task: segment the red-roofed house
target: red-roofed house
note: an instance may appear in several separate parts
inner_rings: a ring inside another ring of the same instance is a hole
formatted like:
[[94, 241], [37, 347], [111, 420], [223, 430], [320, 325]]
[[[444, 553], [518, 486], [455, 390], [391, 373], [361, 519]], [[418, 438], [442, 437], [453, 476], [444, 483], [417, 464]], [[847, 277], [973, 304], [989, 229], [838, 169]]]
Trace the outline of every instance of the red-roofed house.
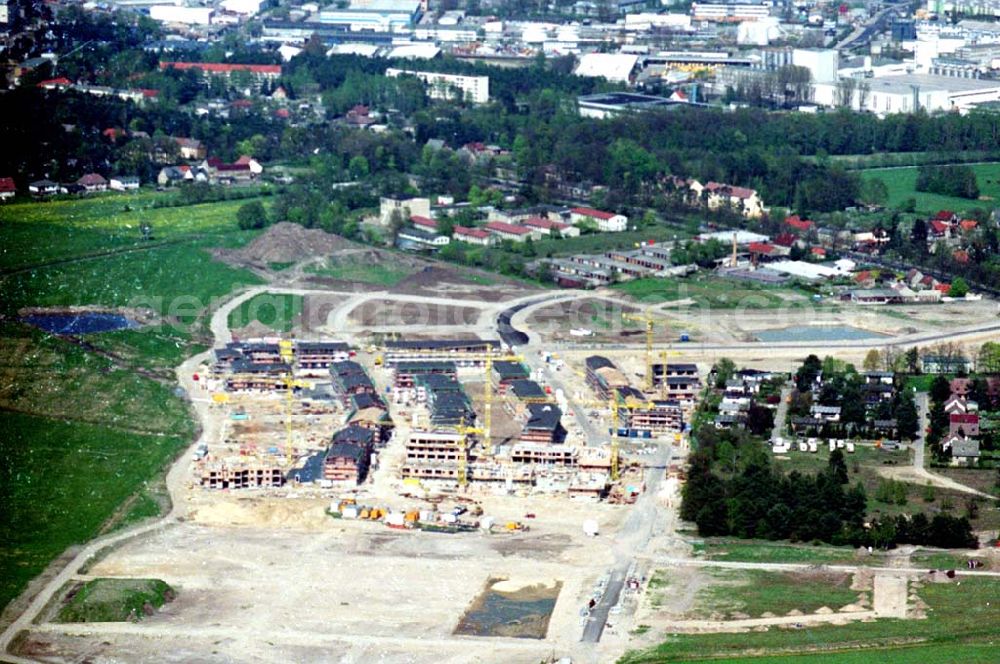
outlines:
[[433, 232], [438, 231], [438, 226], [436, 220], [428, 217], [418, 215], [414, 215], [410, 217], [411, 224], [416, 227]]
[[822, 247], [813, 247], [809, 250], [812, 256], [818, 259], [826, 259], [826, 249]]
[[67, 87], [72, 85], [72, 81], [64, 77], [57, 77], [59, 78], [50, 79], [43, 81], [37, 84], [37, 87], [51, 90], [52, 89], [57, 89], [63, 87]]
[[486, 224], [484, 228], [490, 233], [496, 236], [502, 240], [510, 240], [516, 242], [525, 242], [529, 237], [533, 239], [539, 239], [541, 235], [539, 232], [523, 226], [508, 223], [500, 221], [491, 221]]
[[569, 237], [577, 237], [580, 233], [579, 229], [569, 224], [552, 220], [544, 217], [534, 216], [521, 221], [521, 225], [537, 231], [546, 236]]
[[962, 433], [968, 437], [975, 437], [979, 435], [980, 431], [980, 423], [978, 414], [974, 413], [954, 413], [949, 416], [949, 434], [953, 436]]
[[874, 285], [875, 281], [874, 276], [870, 270], [863, 270], [856, 273], [853, 278], [855, 282], [860, 286], [867, 287]]
[[117, 141], [118, 138], [123, 138], [127, 136], [126, 130], [119, 128], [107, 128], [101, 133], [105, 138], [113, 142]]
[[939, 283], [934, 286], [934, 290], [936, 290], [942, 293], [942, 295], [947, 295], [950, 290], [950, 284], [946, 283]]
[[108, 181], [101, 175], [94, 173], [87, 173], [76, 181], [76, 184], [84, 188], [85, 191], [90, 192], [95, 192], [106, 191], [108, 188]]
[[751, 242], [748, 246], [748, 250], [751, 255], [751, 258], [769, 258], [777, 255], [779, 251], [775, 245], [765, 242]]
[[13, 178], [7, 177], [0, 177], [0, 201], [6, 200], [12, 198], [16, 195], [16, 186]]
[[745, 217], [754, 218], [762, 216], [764, 212], [763, 204], [757, 192], [752, 189], [714, 182], [709, 182], [704, 185], [704, 191], [708, 192], [707, 204], [710, 209], [716, 209], [724, 207], [729, 207], [738, 211]]
[[458, 241], [485, 246], [489, 246], [495, 243], [496, 237], [484, 229], [459, 226], [455, 226], [452, 238]]
[[941, 210], [935, 215], [934, 220], [940, 221], [949, 224], [954, 223], [958, 218], [954, 212], [946, 210]]
[[928, 225], [928, 236], [931, 238], [943, 238], [948, 236], [951, 228], [949, 223], [934, 218]]
[[970, 219], [964, 219], [959, 222], [959, 226], [962, 232], [970, 232], [976, 229], [978, 225], [977, 221]]
[[570, 221], [574, 226], [588, 219], [596, 223], [600, 231], [605, 232], [618, 232], [625, 231], [627, 227], [628, 219], [625, 215], [602, 211], [593, 208], [581, 207], [579, 208], [574, 208], [570, 210]]
[[291, 113], [289, 109], [285, 108], [279, 108], [274, 111], [274, 116], [281, 119], [288, 119], [291, 117]]
[[961, 264], [967, 264], [970, 260], [970, 256], [968, 251], [963, 249], [957, 249], [953, 252], [952, 256], [955, 261]]
[[793, 215], [785, 218], [785, 224], [794, 229], [801, 232], [807, 232], [814, 227], [814, 223], [811, 221], [802, 219], [797, 215]]
[[797, 240], [796, 236], [790, 233], [785, 232], [780, 234], [774, 238], [773, 243], [779, 246], [788, 247], [789, 248], [793, 246]]

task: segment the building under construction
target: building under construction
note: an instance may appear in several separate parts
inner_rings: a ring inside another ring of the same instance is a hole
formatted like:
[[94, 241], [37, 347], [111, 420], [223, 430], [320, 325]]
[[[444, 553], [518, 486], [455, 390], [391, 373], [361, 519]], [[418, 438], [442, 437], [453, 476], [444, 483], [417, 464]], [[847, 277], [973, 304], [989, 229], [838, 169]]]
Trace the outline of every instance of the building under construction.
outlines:
[[285, 471], [278, 465], [254, 462], [246, 462], [240, 461], [232, 463], [221, 462], [205, 462], [200, 469], [200, 485], [205, 488], [214, 489], [236, 489], [281, 487], [285, 482]]
[[498, 354], [501, 349], [501, 343], [496, 340], [466, 339], [429, 339], [427, 340], [406, 340], [386, 341], [383, 361], [389, 367], [401, 362], [447, 360], [455, 362], [459, 366], [482, 366], [487, 360], [487, 354]]
[[467, 468], [471, 459], [469, 440], [466, 434], [450, 431], [426, 431], [416, 430], [411, 432], [405, 443], [405, 458], [401, 470], [402, 478], [435, 479], [458, 481], [461, 468]]

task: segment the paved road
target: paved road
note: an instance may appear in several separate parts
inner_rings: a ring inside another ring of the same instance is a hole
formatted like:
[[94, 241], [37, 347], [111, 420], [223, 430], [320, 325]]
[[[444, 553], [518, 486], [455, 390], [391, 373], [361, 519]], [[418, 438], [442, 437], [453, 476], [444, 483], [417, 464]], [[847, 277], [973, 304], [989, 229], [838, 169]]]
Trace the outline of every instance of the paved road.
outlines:
[[915, 399], [918, 410], [918, 421], [919, 425], [918, 436], [912, 446], [914, 453], [914, 467], [919, 471], [925, 468], [924, 459], [926, 436], [929, 425], [929, 401], [927, 392], [920, 392], [916, 394]]
[[782, 387], [780, 397], [780, 401], [775, 413], [774, 419], [774, 423], [771, 434], [771, 442], [774, 443], [777, 439], [782, 437], [783, 432], [789, 406], [788, 401], [792, 391], [792, 387], [789, 383]]
[[[922, 574], [928, 571], [928, 567], [878, 567], [863, 565], [832, 564], [828, 565], [801, 563], [776, 563], [740, 562], [709, 560], [698, 558], [681, 558], [666, 556], [646, 556], [640, 554], [640, 558], [659, 565], [691, 566], [696, 567], [711, 567], [729, 569], [776, 571], [805, 571], [814, 570], [819, 567], [830, 570], [852, 573], [862, 570], [870, 571], [874, 573], [899, 575]], [[1000, 577], [1000, 571], [968, 570], [956, 570], [962, 576]]]
[[619, 601], [628, 571], [653, 536], [662, 531], [664, 524], [657, 502], [657, 494], [673, 449], [664, 443], [650, 459], [646, 474], [646, 488], [627, 515], [615, 537], [615, 552], [616, 560], [610, 571], [610, 578], [604, 594], [591, 612], [583, 631], [581, 642], [594, 643], [599, 641], [607, 623], [610, 610]]

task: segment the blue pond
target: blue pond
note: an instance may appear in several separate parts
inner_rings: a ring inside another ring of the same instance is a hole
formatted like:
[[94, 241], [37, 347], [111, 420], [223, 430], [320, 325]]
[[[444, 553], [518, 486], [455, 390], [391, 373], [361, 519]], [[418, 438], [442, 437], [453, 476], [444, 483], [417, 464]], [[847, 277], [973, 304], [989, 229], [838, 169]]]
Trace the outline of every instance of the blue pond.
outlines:
[[869, 339], [888, 336], [875, 332], [845, 325], [805, 325], [801, 326], [794, 326], [780, 329], [764, 330], [756, 333], [757, 340], [764, 342], [848, 341]]
[[93, 312], [82, 312], [78, 314], [31, 314], [23, 317], [24, 321], [45, 331], [55, 334], [75, 335], [105, 332], [126, 329], [133, 329], [141, 327], [139, 323], [123, 315], [111, 313]]

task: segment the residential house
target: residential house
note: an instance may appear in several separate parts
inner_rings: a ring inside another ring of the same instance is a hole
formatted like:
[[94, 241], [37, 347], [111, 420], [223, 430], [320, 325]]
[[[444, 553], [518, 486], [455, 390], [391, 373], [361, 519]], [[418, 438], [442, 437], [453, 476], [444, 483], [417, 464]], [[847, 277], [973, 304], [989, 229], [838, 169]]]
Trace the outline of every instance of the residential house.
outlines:
[[416, 228], [433, 233], [436, 233], [438, 229], [438, 225], [436, 220], [432, 218], [416, 215], [412, 215], [410, 218], [410, 223]]
[[949, 434], [953, 436], [957, 435], [961, 435], [974, 438], [979, 436], [980, 432], [980, 420], [978, 414], [972, 413], [955, 413], [949, 415]]
[[29, 191], [32, 195], [39, 196], [48, 196], [62, 193], [63, 189], [58, 183], [46, 179], [42, 179], [29, 183]]
[[840, 422], [841, 406], [825, 406], [817, 404], [812, 406], [810, 410], [812, 417], [827, 422]]
[[370, 463], [374, 434], [371, 430], [355, 425], [351, 425], [346, 428], [334, 434], [331, 445], [324, 458], [323, 478], [332, 481], [360, 483], [366, 478]]
[[802, 219], [799, 215], [790, 215], [784, 220], [786, 225], [800, 233], [806, 233], [814, 228], [814, 222]]
[[581, 231], [576, 227], [559, 221], [551, 220], [544, 217], [534, 216], [525, 219], [519, 223], [525, 227], [539, 232], [543, 235], [550, 237], [578, 237]]
[[443, 235], [414, 226], [409, 226], [400, 229], [397, 235], [396, 246], [405, 250], [436, 250], [450, 243], [450, 237]]
[[763, 203], [757, 191], [752, 189], [714, 182], [709, 182], [704, 185], [704, 190], [707, 194], [707, 206], [711, 209], [717, 209], [727, 207], [736, 211], [746, 218], [758, 218], [764, 214], [764, 208]]
[[966, 357], [958, 355], [954, 356], [929, 353], [921, 356], [921, 363], [922, 371], [927, 374], [940, 374], [963, 373], [968, 372], [970, 368], [970, 361]]
[[389, 226], [393, 217], [393, 213], [398, 213], [400, 219], [406, 220], [413, 216], [431, 217], [431, 207], [429, 198], [410, 198], [382, 197], [380, 200], [380, 206], [379, 223], [384, 226]]
[[166, 166], [161, 169], [157, 176], [157, 184], [164, 187], [175, 184], [194, 181], [195, 176], [190, 166], [184, 165], [178, 166]]
[[16, 193], [16, 185], [12, 177], [0, 177], [0, 201], [4, 201], [15, 197]]
[[493, 244], [497, 241], [497, 236], [492, 234], [485, 229], [460, 226], [455, 226], [452, 238], [453, 240], [484, 246], [489, 246]]
[[118, 175], [116, 176], [112, 176], [109, 181], [109, 187], [111, 190], [120, 191], [135, 190], [140, 188], [140, 179], [136, 176], [126, 176]]
[[942, 443], [942, 448], [947, 451], [951, 451], [951, 461], [952, 465], [968, 464], [973, 464], [981, 457], [980, 444], [978, 440], [965, 438], [954, 434]]
[[196, 161], [203, 160], [207, 157], [207, 148], [200, 140], [186, 137], [172, 137], [177, 144], [179, 149], [181, 159]]
[[570, 209], [570, 224], [577, 225], [587, 220], [595, 222], [599, 230], [603, 232], [621, 232], [627, 230], [628, 219], [625, 215], [602, 211], [592, 208], [581, 207]]
[[484, 227], [487, 231], [502, 240], [509, 240], [519, 243], [525, 242], [529, 238], [535, 240], [540, 239], [541, 233], [526, 227], [499, 221], [492, 221], [487, 223]]

